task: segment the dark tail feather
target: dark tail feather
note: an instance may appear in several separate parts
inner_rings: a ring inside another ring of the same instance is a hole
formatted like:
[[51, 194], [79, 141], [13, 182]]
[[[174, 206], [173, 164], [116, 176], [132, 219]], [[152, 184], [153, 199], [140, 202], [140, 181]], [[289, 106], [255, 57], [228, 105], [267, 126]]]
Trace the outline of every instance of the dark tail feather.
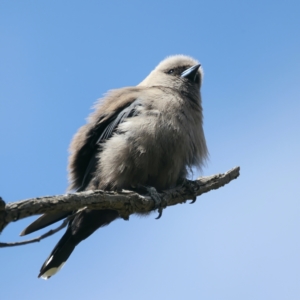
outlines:
[[72, 237], [71, 228], [69, 227], [63, 236], [53, 250], [41, 268], [40, 272], [38, 276], [39, 278], [48, 279], [59, 271], [67, 260], [75, 248], [76, 244], [72, 241]]
[[39, 230], [56, 222], [65, 218], [73, 212], [59, 212], [57, 213], [44, 214], [37, 219], [23, 230], [20, 234], [20, 236], [23, 236], [31, 233], [35, 231]]
[[73, 219], [69, 224], [67, 230], [53, 250], [41, 268], [39, 276], [44, 279], [48, 279], [59, 271], [65, 263], [75, 248], [81, 241], [85, 239], [89, 236], [100, 227], [107, 225], [114, 220], [119, 217], [118, 212], [111, 210], [84, 210]]

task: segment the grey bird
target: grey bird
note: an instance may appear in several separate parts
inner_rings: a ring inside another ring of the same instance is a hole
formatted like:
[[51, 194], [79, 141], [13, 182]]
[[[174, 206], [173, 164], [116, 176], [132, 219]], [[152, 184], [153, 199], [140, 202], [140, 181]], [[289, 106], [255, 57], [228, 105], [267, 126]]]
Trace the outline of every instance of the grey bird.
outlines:
[[[208, 152], [203, 129], [203, 120], [200, 90], [203, 75], [201, 66], [195, 59], [182, 55], [169, 56], [159, 64], [141, 83], [134, 87], [127, 87], [111, 91], [95, 105], [95, 110], [90, 116], [86, 125], [82, 126], [75, 135], [70, 146], [69, 169], [70, 185], [69, 190], [78, 191], [102, 189], [102, 190], [139, 189], [139, 187], [154, 187], [158, 192], [174, 187], [179, 184], [185, 179], [192, 167], [202, 167], [208, 156]], [[99, 228], [108, 224], [119, 217], [118, 212], [113, 210], [97, 210], [83, 209], [74, 219], [69, 222], [68, 228], [43, 265], [38, 276], [47, 279], [59, 271], [69, 257], [76, 246]], [[45, 227], [68, 216], [74, 212], [62, 212], [43, 215], [25, 229], [20, 235], [25, 235]]]

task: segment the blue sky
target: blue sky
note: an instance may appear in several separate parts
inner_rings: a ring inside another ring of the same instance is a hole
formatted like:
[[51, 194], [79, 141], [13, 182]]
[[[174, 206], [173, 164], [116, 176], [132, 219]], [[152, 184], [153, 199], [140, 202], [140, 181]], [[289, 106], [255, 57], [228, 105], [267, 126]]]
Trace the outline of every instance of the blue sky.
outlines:
[[[211, 158], [203, 172], [203, 176], [223, 172], [237, 165], [241, 166], [241, 176], [226, 187], [201, 196], [194, 205], [179, 205], [167, 209], [160, 220], [155, 220], [156, 214], [146, 218], [131, 217], [130, 222], [118, 221], [97, 232], [77, 248], [63, 269], [49, 281], [37, 280], [38, 270], [63, 232], [61, 232], [39, 243], [20, 247], [1, 249], [1, 298], [6, 299], [83, 299], [130, 299], [300, 299], [300, 203], [299, 199], [300, 107], [300, 1], [148, 1], [4, 1], [0, 3], [0, 165], [0, 195], [8, 202], [39, 196], [65, 193], [67, 185], [67, 149], [72, 136], [84, 122], [94, 101], [110, 89], [138, 84], [162, 59], [171, 54], [188, 54], [202, 62], [205, 74], [202, 91], [205, 122], [204, 127]], [[34, 217], [9, 225], [1, 236], [1, 241], [14, 241], [19, 239], [18, 234]]]

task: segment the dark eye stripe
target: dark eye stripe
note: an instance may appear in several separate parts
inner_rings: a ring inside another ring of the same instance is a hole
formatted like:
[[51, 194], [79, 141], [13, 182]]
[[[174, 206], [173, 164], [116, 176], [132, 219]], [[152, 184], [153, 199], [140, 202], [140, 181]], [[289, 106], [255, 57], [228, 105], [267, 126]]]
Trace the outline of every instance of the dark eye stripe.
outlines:
[[179, 66], [179, 67], [168, 69], [165, 71], [166, 74], [171, 75], [179, 75], [184, 71], [190, 67], [191, 66]]

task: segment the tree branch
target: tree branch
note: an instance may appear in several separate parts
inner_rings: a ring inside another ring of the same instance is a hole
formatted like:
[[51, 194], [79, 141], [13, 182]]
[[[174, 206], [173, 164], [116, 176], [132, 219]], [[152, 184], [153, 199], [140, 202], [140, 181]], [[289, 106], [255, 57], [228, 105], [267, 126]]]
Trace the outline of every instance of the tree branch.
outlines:
[[[113, 192], [97, 190], [95, 191], [86, 191], [78, 193], [34, 198], [6, 204], [0, 196], [0, 233], [11, 222], [19, 220], [33, 215], [37, 215], [45, 213], [51, 213], [65, 211], [75, 211], [82, 208], [87, 207], [91, 209], [108, 209], [117, 210], [122, 218], [128, 219], [131, 214], [138, 213], [149, 212], [155, 208], [155, 201], [149, 196], [143, 196], [135, 192], [124, 190], [120, 192]], [[221, 187], [238, 177], [240, 168], [236, 167], [223, 174], [218, 174], [205, 177], [201, 177], [194, 181], [186, 180], [182, 185], [159, 194], [161, 198], [163, 207], [170, 206], [185, 202], [190, 199], [194, 200], [202, 194]], [[54, 233], [47, 233], [33, 240], [37, 241]], [[62, 228], [61, 226], [53, 231], [56, 232]], [[14, 243], [3, 244], [2, 245], [9, 245], [13, 246]], [[24, 241], [23, 244], [33, 241]]]

